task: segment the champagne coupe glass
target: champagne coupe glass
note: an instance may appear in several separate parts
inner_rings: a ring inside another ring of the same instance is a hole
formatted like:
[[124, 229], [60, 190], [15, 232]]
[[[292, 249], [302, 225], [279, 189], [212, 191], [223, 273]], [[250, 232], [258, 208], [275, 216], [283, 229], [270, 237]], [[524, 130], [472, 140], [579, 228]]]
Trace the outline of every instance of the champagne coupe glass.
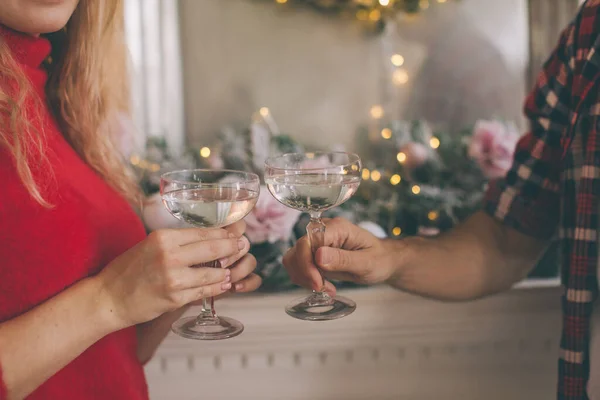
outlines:
[[[260, 187], [259, 177], [255, 174], [230, 170], [208, 170], [196, 169], [169, 172], [161, 176], [160, 192], [164, 206], [175, 218], [200, 228], [221, 228], [232, 224], [244, 218], [254, 207], [258, 198]], [[213, 298], [203, 298], [201, 313], [196, 317], [186, 317], [175, 322], [172, 326], [172, 331], [186, 338], [202, 340], [215, 340], [231, 338], [240, 334], [244, 328], [241, 322], [234, 319], [216, 315]], [[221, 268], [219, 260], [209, 262], [192, 266], [193, 267], [204, 267]]]
[[[358, 189], [361, 179], [361, 161], [359, 155], [343, 152], [316, 152], [312, 153], [291, 153], [267, 159], [265, 165], [265, 180], [269, 191], [279, 202], [291, 208], [310, 213], [310, 222], [306, 228], [313, 256], [319, 247], [323, 246], [326, 227], [320, 218], [323, 212], [347, 201]], [[321, 289], [307, 297], [295, 300], [286, 306], [286, 311], [290, 316], [303, 320], [319, 321], [337, 319], [351, 314], [356, 308], [355, 302], [342, 296], [331, 297], [324, 290], [324, 279]]]

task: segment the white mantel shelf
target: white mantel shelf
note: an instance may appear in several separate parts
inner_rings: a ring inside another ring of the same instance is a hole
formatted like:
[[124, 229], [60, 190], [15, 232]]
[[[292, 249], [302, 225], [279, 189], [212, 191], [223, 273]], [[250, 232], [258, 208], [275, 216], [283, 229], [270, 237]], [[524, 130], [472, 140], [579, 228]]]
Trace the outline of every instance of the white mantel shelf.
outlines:
[[240, 319], [247, 329], [237, 338], [213, 342], [192, 341], [171, 334], [146, 368], [152, 400], [188, 400], [197, 399], [220, 400], [254, 399], [259, 400], [372, 400], [405, 399], [410, 400], [441, 399], [481, 400], [509, 399], [546, 400], [554, 397], [557, 346], [560, 332], [560, 288], [557, 280], [524, 281], [508, 292], [471, 303], [445, 303], [418, 298], [386, 287], [348, 290], [342, 292], [357, 302], [356, 313], [340, 320], [325, 322], [308, 322], [296, 320], [286, 315], [283, 308], [288, 301], [305, 293], [301, 292], [231, 297], [217, 303], [217, 313]]

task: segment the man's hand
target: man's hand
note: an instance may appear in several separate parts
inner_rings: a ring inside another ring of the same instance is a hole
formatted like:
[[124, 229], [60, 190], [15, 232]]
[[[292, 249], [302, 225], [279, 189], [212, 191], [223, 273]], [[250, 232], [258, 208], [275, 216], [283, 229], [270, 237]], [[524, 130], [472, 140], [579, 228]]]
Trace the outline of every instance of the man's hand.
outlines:
[[[322, 281], [319, 271], [320, 268], [324, 278], [354, 282], [364, 284], [372, 284], [386, 281], [394, 273], [393, 266], [393, 257], [398, 257], [398, 254], [391, 254], [388, 242], [377, 238], [365, 230], [354, 225], [348, 221], [340, 218], [330, 219], [325, 219], [326, 228], [324, 242], [324, 247], [319, 248], [313, 258], [309, 242], [306, 236], [299, 240], [295, 246], [284, 256], [283, 262], [293, 282], [301, 286], [315, 290], [321, 289]], [[329, 282], [325, 282], [325, 290], [331, 294], [335, 294], [335, 286]]]

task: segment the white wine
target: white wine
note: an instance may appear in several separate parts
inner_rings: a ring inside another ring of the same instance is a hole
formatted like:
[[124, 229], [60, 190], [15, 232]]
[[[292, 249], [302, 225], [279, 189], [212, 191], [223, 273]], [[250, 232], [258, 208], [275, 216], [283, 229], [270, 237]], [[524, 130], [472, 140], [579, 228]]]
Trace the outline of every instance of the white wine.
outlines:
[[343, 203], [349, 199], [357, 190], [361, 180], [359, 176], [339, 174], [309, 173], [302, 173], [298, 174], [280, 175], [271, 176], [266, 179], [267, 186], [271, 194], [281, 203], [294, 209], [306, 212], [321, 212], [327, 210]]
[[162, 199], [165, 206], [173, 216], [187, 223], [204, 228], [220, 228], [234, 223], [245, 217], [254, 207], [258, 199], [258, 192], [245, 189], [221, 188], [197, 188], [195, 189], [185, 189], [177, 190], [163, 194]]

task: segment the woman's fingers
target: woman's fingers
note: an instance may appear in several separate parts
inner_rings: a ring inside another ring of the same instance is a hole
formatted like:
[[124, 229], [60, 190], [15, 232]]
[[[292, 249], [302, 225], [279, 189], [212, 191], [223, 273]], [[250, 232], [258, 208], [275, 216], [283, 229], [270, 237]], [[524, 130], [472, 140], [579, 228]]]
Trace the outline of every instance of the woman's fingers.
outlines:
[[247, 239], [243, 238], [223, 239], [207, 240], [198, 242], [194, 242], [180, 247], [178, 251], [173, 256], [180, 265], [190, 266], [217, 260], [220, 260], [221, 265], [226, 265], [229, 257], [236, 256], [247, 247]]
[[230, 282], [224, 282], [222, 283], [218, 283], [191, 289], [187, 289], [181, 292], [182, 302], [184, 304], [201, 305], [200, 300], [207, 298], [214, 297], [222, 295], [230, 290], [232, 286]]
[[184, 228], [180, 229], [168, 229], [158, 230], [150, 234], [155, 237], [156, 241], [160, 243], [165, 247], [183, 246], [197, 242], [209, 240], [232, 238], [235, 236], [224, 229], [211, 229], [189, 228]]
[[237, 222], [224, 228], [227, 232], [231, 233], [234, 237], [241, 237], [244, 233], [246, 229], [246, 224], [244, 220], [241, 220]]
[[236, 283], [242, 280], [249, 275], [255, 270], [257, 263], [255, 257], [250, 254], [246, 254], [234, 265], [229, 269], [231, 272], [231, 282], [235, 284]]
[[258, 289], [262, 283], [262, 278], [256, 274], [252, 273], [237, 283], [233, 284], [232, 291], [239, 293], [243, 293], [250, 292], [254, 291]]
[[174, 272], [167, 284], [171, 289], [176, 290], [198, 289], [199, 288], [222, 283], [230, 283], [231, 279], [231, 271], [228, 269], [201, 267], [202, 268], [191, 268], [187, 267]]
[[250, 248], [250, 243], [246, 237], [243, 236], [238, 239], [243, 242], [244, 246], [239, 252], [231, 256], [221, 260], [221, 267], [226, 268], [231, 266], [238, 262], [241, 259], [246, 256]]

